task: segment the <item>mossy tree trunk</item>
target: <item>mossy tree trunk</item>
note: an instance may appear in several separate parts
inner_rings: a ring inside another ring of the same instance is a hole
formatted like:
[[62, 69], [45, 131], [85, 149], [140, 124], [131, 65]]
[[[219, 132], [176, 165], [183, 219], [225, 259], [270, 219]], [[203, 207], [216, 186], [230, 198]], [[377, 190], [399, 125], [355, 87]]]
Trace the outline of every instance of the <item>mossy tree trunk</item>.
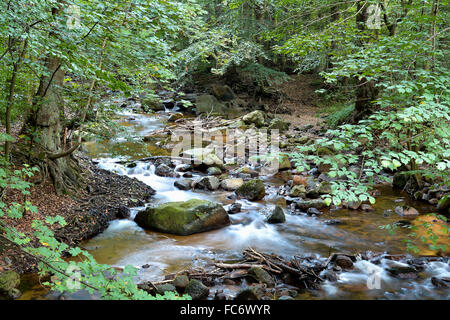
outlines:
[[33, 132], [32, 145], [33, 159], [38, 161], [43, 179], [50, 177], [54, 184], [57, 193], [60, 194], [72, 191], [78, 187], [80, 175], [78, 165], [76, 161], [71, 155], [79, 146], [78, 142], [71, 147], [65, 148], [68, 143], [62, 135], [63, 130], [62, 119], [64, 119], [64, 113], [62, 93], [62, 89], [65, 75], [58, 60], [58, 59], [51, 57], [46, 58], [46, 63], [47, 74], [41, 77], [39, 87], [33, 102], [33, 110], [27, 120], [25, 126], [28, 133]]

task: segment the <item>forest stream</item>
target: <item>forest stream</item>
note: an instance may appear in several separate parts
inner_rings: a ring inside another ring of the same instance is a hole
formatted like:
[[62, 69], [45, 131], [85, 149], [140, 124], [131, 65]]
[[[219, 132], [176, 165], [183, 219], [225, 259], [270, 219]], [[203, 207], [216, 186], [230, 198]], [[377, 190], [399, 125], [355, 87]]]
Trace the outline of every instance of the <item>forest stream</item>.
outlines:
[[[274, 253], [283, 256], [310, 256], [315, 259], [325, 261], [332, 253], [343, 252], [356, 254], [364, 251], [387, 252], [391, 254], [406, 254], [403, 240], [408, 236], [405, 230], [398, 230], [393, 236], [378, 227], [398, 221], [400, 217], [391, 211], [399, 202], [413, 206], [423, 213], [430, 212], [432, 207], [421, 202], [412, 201], [406, 193], [394, 191], [390, 186], [382, 186], [373, 211], [365, 212], [343, 209], [328, 211], [320, 217], [286, 214], [286, 222], [281, 224], [267, 224], [260, 212], [267, 206], [271, 206], [270, 197], [271, 190], [281, 185], [282, 181], [267, 177], [264, 181], [268, 192], [267, 201], [252, 202], [245, 200], [237, 200], [242, 206], [242, 212], [230, 215], [231, 225], [222, 229], [185, 236], [177, 236], [144, 230], [132, 220], [142, 207], [133, 208], [129, 219], [112, 221], [107, 231], [80, 245], [91, 253], [99, 263], [109, 264], [120, 269], [129, 264], [139, 268], [138, 282], [163, 280], [166, 274], [206, 265], [218, 261], [236, 261], [247, 247], [251, 247], [261, 252]], [[139, 114], [127, 109], [119, 114], [119, 124], [127, 129], [112, 140], [87, 142], [84, 146], [89, 156], [93, 158], [100, 168], [141, 180], [157, 191], [149, 206], [174, 201], [186, 201], [190, 199], [204, 199], [221, 203], [226, 207], [235, 201], [226, 197], [233, 192], [196, 190], [182, 191], [173, 186], [177, 178], [155, 176], [155, 165], [139, 160], [148, 155], [159, 151], [159, 147], [153, 143], [143, 143], [141, 138], [164, 127], [171, 110], [155, 114]], [[362, 260], [356, 262], [352, 271], [342, 271], [337, 282], [325, 281], [321, 290], [306, 290], [298, 295], [296, 299], [449, 299], [449, 290], [435, 288], [431, 282], [431, 277], [450, 277], [450, 265], [444, 260], [438, 260], [428, 263], [416, 279], [397, 279], [384, 270], [396, 262], [384, 259], [378, 265]], [[24, 281], [24, 293], [21, 299], [55, 299], [60, 295], [49, 294], [39, 286], [31, 285], [32, 281]], [[213, 289], [221, 289], [225, 295], [233, 296], [242, 289], [242, 285], [217, 284]], [[380, 275], [381, 289], [368, 289], [367, 280], [375, 271]], [[68, 299], [91, 299], [87, 293], [81, 292], [64, 297]], [[424, 256], [434, 254], [423, 244], [419, 254]], [[130, 169], [119, 161], [135, 160], [136, 166]]]

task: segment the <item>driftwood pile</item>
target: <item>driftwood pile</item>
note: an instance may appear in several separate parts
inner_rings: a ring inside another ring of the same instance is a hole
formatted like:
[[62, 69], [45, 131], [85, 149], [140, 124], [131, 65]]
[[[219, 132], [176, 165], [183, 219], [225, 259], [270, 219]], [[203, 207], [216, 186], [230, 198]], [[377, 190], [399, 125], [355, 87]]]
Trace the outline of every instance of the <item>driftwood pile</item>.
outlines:
[[312, 261], [308, 258], [293, 257], [290, 261], [274, 254], [267, 254], [259, 252], [251, 247], [243, 252], [243, 260], [236, 263], [226, 263], [218, 262], [210, 265], [208, 269], [193, 269], [166, 276], [166, 280], [158, 282], [153, 282], [150, 286], [156, 286], [162, 284], [171, 283], [176, 276], [180, 274], [185, 274], [191, 279], [196, 279], [201, 281], [206, 285], [212, 286], [216, 283], [228, 279], [237, 280], [235, 279], [245, 278], [249, 275], [248, 272], [251, 268], [260, 268], [268, 272], [272, 278], [277, 279], [276, 283], [285, 283], [299, 288], [308, 289], [317, 289], [324, 280], [318, 275], [326, 266], [316, 261]]

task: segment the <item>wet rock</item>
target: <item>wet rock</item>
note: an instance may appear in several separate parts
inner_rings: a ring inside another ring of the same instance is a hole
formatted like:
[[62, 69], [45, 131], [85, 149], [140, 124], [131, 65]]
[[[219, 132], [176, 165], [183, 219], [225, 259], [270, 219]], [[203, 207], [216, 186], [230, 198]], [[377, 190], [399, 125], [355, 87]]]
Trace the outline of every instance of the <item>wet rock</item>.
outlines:
[[192, 184], [193, 180], [191, 179], [181, 179], [174, 182], [174, 186], [181, 190], [190, 190], [192, 188]]
[[397, 265], [393, 265], [391, 266], [387, 269], [388, 273], [394, 277], [401, 279], [415, 279], [418, 277], [417, 270], [415, 267], [407, 265], [399, 264]]
[[185, 178], [192, 178], [193, 176], [194, 175], [190, 172], [186, 172], [181, 175]]
[[279, 118], [274, 118], [270, 123], [268, 129], [271, 130], [279, 130], [279, 132], [284, 132], [288, 130], [289, 128], [289, 123], [288, 123], [283, 120]]
[[20, 283], [20, 275], [13, 271], [5, 271], [0, 273], [0, 292], [8, 292], [18, 287]]
[[193, 199], [185, 202], [171, 202], [160, 205], [156, 207], [150, 207], [140, 212], [136, 215], [135, 222], [143, 228], [155, 230], [172, 234], [183, 235], [188, 235], [212, 230], [228, 226], [230, 222], [228, 215], [224, 208], [219, 204], [204, 200]]
[[269, 214], [266, 221], [271, 224], [284, 223], [286, 220], [285, 214], [283, 209], [279, 206], [275, 206], [275, 207]]
[[121, 207], [120, 205], [117, 211], [116, 217], [119, 219], [126, 219], [130, 217], [130, 213], [131, 213], [129, 208], [125, 206], [122, 205]]
[[15, 288], [8, 291], [8, 297], [11, 299], [15, 299], [13, 300], [20, 298], [22, 296], [22, 292], [19, 289]]
[[353, 269], [353, 263], [352, 259], [347, 256], [343, 255], [337, 255], [334, 261], [335, 265], [336, 265], [345, 270], [349, 270]]
[[347, 202], [343, 205], [347, 208], [353, 210], [358, 210], [361, 205], [361, 201], [354, 201], [350, 202]]
[[239, 203], [233, 203], [228, 210], [228, 213], [231, 214], [235, 214], [241, 212], [242, 205]]
[[308, 208], [307, 210], [307, 214], [310, 215], [314, 215], [319, 216], [317, 215], [322, 215], [323, 213], [316, 208]]
[[213, 300], [216, 300], [220, 301], [227, 300], [227, 296], [224, 294], [223, 290], [219, 291], [216, 291], [215, 295], [214, 296]]
[[275, 283], [273, 279], [269, 273], [263, 269], [258, 267], [253, 267], [248, 270], [248, 276], [249, 276], [255, 280], [260, 283], [266, 284], [269, 287], [274, 287]]
[[160, 165], [156, 167], [155, 172], [156, 175], [163, 177], [173, 177], [174, 175], [174, 173], [171, 167], [170, 167], [165, 164], [160, 164]]
[[339, 220], [333, 219], [329, 219], [331, 220], [326, 220], [323, 222], [327, 225], [338, 225], [343, 223]]
[[172, 283], [179, 292], [184, 292], [185, 288], [188, 286], [189, 282], [189, 278], [185, 275], [180, 275], [176, 276]]
[[395, 212], [401, 216], [410, 217], [414, 217], [419, 215], [419, 213], [415, 208], [406, 206], [399, 206], [395, 207]]
[[209, 167], [207, 170], [207, 174], [211, 176], [213, 176], [217, 175], [218, 176], [222, 174], [222, 172], [220, 168], [216, 167]]
[[222, 181], [221, 184], [222, 189], [229, 191], [234, 191], [236, 190], [244, 184], [244, 180], [241, 178], [230, 178]]
[[332, 192], [331, 187], [331, 183], [324, 181], [320, 183], [317, 189], [317, 192], [321, 195], [326, 194], [330, 194]]
[[440, 288], [450, 288], [450, 278], [448, 277], [439, 278], [435, 277], [432, 277], [431, 280], [432, 283], [435, 287]]
[[192, 166], [189, 164], [180, 164], [175, 167], [175, 171], [180, 172], [186, 172], [192, 170]]
[[175, 292], [176, 290], [175, 286], [171, 284], [161, 284], [156, 286], [156, 293], [162, 295], [163, 295], [167, 292]]
[[165, 109], [164, 104], [154, 98], [147, 98], [143, 100], [142, 101], [142, 108], [147, 112], [151, 110], [152, 111], [164, 111]]
[[369, 212], [374, 210], [373, 207], [368, 204], [362, 204], [360, 207], [361, 210], [367, 212]]
[[275, 177], [280, 179], [286, 182], [290, 181], [292, 178], [292, 173], [289, 171], [280, 171], [275, 174]]
[[213, 191], [218, 189], [220, 185], [220, 181], [217, 177], [213, 176], [206, 176], [208, 177], [203, 177], [199, 179], [196, 183], [194, 182], [195, 189], [196, 188], [202, 189], [206, 189], [212, 191]]
[[258, 300], [258, 297], [254, 291], [254, 290], [248, 288], [239, 292], [235, 298], [233, 299], [236, 300]]
[[312, 200], [299, 200], [295, 201], [295, 204], [296, 208], [297, 208], [304, 211], [310, 208], [323, 209], [327, 208], [327, 206], [325, 203], [323, 199], [314, 199]]
[[193, 279], [194, 280], [190, 280], [190, 281], [186, 288], [186, 293], [194, 300], [198, 300], [205, 299], [208, 297], [209, 293], [209, 288], [207, 287], [201, 282], [199, 280]]
[[329, 281], [330, 282], [336, 282], [339, 278], [338, 274], [335, 271], [331, 270], [327, 270], [323, 272], [322, 278]]
[[243, 120], [245, 124], [253, 124], [258, 127], [262, 127], [264, 125], [265, 121], [265, 117], [263, 112], [259, 110], [256, 110], [244, 116], [243, 116], [242, 120]]
[[289, 193], [289, 196], [292, 197], [305, 197], [306, 193], [306, 188], [304, 185], [300, 184], [301, 185], [296, 185], [292, 187]]
[[236, 195], [239, 197], [244, 198], [251, 201], [257, 201], [263, 199], [265, 195], [265, 188], [264, 183], [260, 180], [258, 179], [254, 179], [247, 182], [246, 182], [236, 190]]
[[178, 120], [183, 118], [184, 114], [183, 116], [183, 113], [175, 113], [171, 115], [168, 119], [169, 122], [174, 122]]
[[246, 167], [238, 168], [240, 169], [236, 170], [236, 173], [248, 175], [252, 177], [256, 177], [260, 174], [259, 173], [255, 171], [250, 168], [245, 166]]

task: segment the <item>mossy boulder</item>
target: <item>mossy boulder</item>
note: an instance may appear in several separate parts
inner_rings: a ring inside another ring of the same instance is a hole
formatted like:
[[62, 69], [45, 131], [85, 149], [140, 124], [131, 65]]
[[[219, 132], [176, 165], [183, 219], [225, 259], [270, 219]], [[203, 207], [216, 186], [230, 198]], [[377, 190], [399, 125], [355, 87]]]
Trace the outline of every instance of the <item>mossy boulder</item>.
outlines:
[[319, 156], [333, 156], [335, 154], [334, 151], [329, 148], [325, 147], [320, 147], [316, 150], [316, 154]]
[[289, 157], [286, 155], [281, 155], [279, 161], [279, 170], [290, 170], [291, 168], [291, 163]]
[[283, 120], [279, 118], [276, 118], [271, 121], [269, 126], [268, 129], [273, 130], [279, 130], [280, 132], [284, 132], [288, 130], [289, 128], [289, 124]]
[[176, 276], [172, 284], [176, 287], [176, 289], [180, 291], [184, 291], [187, 286], [188, 286], [189, 282], [189, 278], [185, 275], [180, 275]]
[[153, 98], [149, 97], [151, 98], [147, 98], [142, 101], [142, 108], [147, 112], [151, 110], [152, 111], [164, 111], [165, 109], [165, 107], [163, 103], [157, 99]]
[[192, 280], [190, 280], [190, 281], [186, 288], [186, 293], [194, 300], [198, 300], [205, 299], [208, 297], [209, 293], [209, 288], [204, 285], [201, 281], [194, 279]]
[[306, 187], [303, 185], [296, 185], [292, 187], [289, 194], [292, 197], [304, 197], [306, 193]]
[[163, 295], [167, 292], [176, 292], [176, 289], [174, 285], [170, 284], [161, 284], [156, 286], [156, 290], [157, 294]]
[[236, 190], [236, 195], [242, 198], [244, 198], [251, 201], [257, 201], [262, 199], [265, 195], [265, 188], [264, 184], [261, 180], [257, 179], [255, 179], [246, 182]]
[[183, 235], [188, 235], [217, 229], [230, 225], [230, 220], [228, 214], [220, 204], [204, 200], [193, 199], [185, 202], [169, 202], [156, 207], [150, 207], [140, 212], [136, 215], [135, 222], [144, 229], [149, 229], [172, 234]]
[[265, 117], [263, 112], [259, 110], [256, 110], [244, 116], [243, 116], [242, 120], [243, 120], [245, 124], [253, 124], [258, 127], [262, 127], [264, 125], [265, 121]]
[[6, 271], [1, 273], [0, 274], [0, 292], [8, 292], [18, 287], [20, 283], [20, 275], [13, 271]]

